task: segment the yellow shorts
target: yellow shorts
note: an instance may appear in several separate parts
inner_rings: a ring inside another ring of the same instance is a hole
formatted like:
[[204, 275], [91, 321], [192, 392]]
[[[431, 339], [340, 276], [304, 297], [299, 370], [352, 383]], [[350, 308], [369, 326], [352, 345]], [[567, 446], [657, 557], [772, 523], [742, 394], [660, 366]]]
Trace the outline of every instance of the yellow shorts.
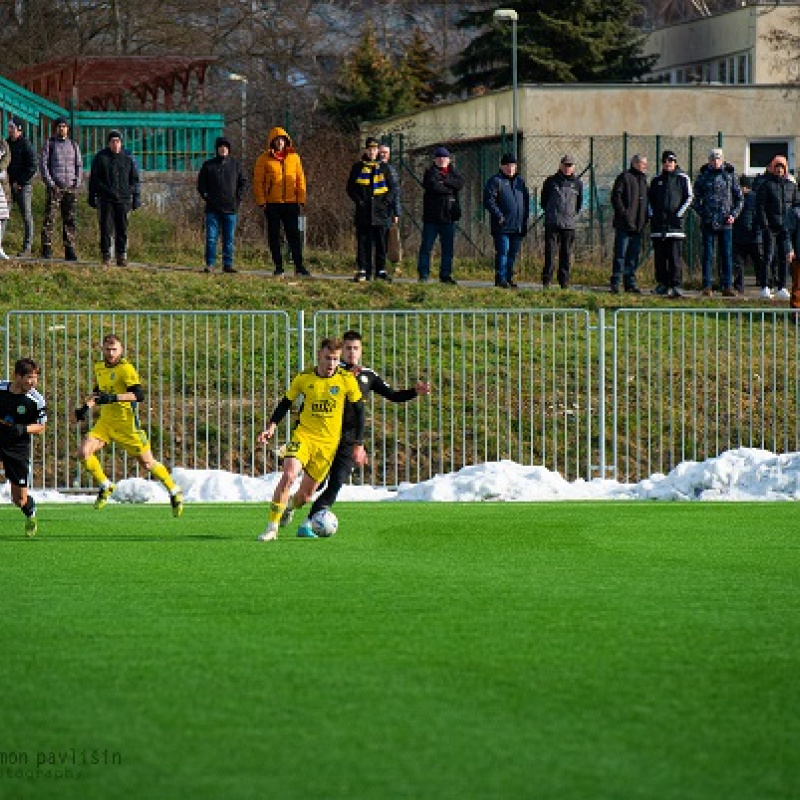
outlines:
[[298, 459], [303, 465], [305, 471], [315, 480], [319, 483], [327, 476], [338, 447], [338, 442], [322, 441], [303, 437], [295, 432], [291, 440], [281, 451], [282, 456], [286, 458], [290, 457]]
[[150, 444], [146, 433], [143, 429], [127, 428], [121, 430], [99, 420], [86, 435], [108, 443], [114, 442], [124, 448], [129, 455], [138, 456], [150, 449]]

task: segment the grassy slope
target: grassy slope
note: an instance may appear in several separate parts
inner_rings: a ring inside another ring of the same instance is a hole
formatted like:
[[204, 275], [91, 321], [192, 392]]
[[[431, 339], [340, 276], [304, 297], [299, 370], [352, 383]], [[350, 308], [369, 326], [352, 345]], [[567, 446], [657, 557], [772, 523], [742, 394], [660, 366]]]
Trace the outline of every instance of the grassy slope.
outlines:
[[792, 505], [771, 504], [766, 531], [763, 504], [610, 504], [340, 505], [341, 532], [330, 541], [301, 541], [286, 535], [273, 546], [254, 541], [266, 514], [260, 506], [190, 506], [181, 521], [170, 520], [166, 507], [110, 507], [100, 515], [85, 507], [42, 506], [40, 539], [24, 541], [19, 511], [0, 507], [2, 645], [6, 690], [0, 696], [4, 751], [35, 753], [90, 748], [121, 753], [122, 765], [78, 765], [79, 780], [5, 778], [0, 795], [18, 798], [105, 798], [124, 795], [134, 798], [382, 798], [490, 798], [766, 800], [792, 796], [800, 767], [799, 674], [800, 666], [800, 568]]

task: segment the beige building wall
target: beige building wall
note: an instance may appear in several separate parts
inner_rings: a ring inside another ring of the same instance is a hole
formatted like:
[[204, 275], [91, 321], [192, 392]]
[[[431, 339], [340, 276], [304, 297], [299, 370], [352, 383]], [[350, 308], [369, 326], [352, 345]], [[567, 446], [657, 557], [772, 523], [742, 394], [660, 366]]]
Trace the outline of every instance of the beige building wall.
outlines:
[[708, 82], [766, 84], [798, 82], [800, 71], [797, 59], [776, 49], [768, 39], [775, 30], [789, 30], [800, 36], [800, 8], [796, 5], [759, 5], [746, 7], [707, 18], [692, 20], [656, 30], [649, 34], [644, 47], [644, 55], [657, 55], [659, 59], [651, 71], [652, 76], [674, 83]]

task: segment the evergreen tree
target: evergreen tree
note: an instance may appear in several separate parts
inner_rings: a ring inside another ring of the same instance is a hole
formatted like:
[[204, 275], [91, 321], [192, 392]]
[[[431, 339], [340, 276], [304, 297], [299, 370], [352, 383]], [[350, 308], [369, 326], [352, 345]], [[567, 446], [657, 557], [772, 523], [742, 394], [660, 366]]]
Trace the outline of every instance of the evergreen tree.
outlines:
[[409, 86], [415, 108], [431, 104], [437, 96], [443, 94], [446, 88], [443, 82], [439, 80], [439, 72], [435, 66], [437, 57], [436, 52], [422, 33], [419, 28], [415, 28], [413, 38], [404, 52], [401, 68], [405, 84]]
[[376, 120], [407, 110], [412, 101], [411, 88], [404, 84], [402, 71], [394, 67], [389, 58], [381, 52], [371, 22], [367, 20], [359, 40], [353, 52], [344, 62], [339, 80], [335, 86], [332, 94], [324, 102], [326, 110], [342, 127], [349, 128], [354, 127], [364, 120]]
[[[644, 38], [632, 25], [632, 21], [639, 12], [638, 0], [521, 0], [513, 5], [518, 12], [517, 39], [518, 82], [548, 82], [552, 83], [628, 81], [645, 74], [655, 60], [641, 55]], [[491, 9], [466, 13], [459, 24], [461, 28], [486, 29], [470, 43], [455, 66], [459, 87], [468, 89], [480, 86], [499, 88], [511, 84], [511, 24], [507, 22], [493, 22]]]

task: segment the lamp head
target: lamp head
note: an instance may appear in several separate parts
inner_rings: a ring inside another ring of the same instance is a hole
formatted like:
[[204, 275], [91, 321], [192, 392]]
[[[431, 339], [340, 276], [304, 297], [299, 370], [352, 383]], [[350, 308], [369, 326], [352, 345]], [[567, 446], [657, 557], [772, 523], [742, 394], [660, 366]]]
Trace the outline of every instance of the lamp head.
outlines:
[[511, 21], [516, 22], [519, 16], [517, 11], [513, 9], [498, 9], [493, 12], [493, 19], [496, 21]]

